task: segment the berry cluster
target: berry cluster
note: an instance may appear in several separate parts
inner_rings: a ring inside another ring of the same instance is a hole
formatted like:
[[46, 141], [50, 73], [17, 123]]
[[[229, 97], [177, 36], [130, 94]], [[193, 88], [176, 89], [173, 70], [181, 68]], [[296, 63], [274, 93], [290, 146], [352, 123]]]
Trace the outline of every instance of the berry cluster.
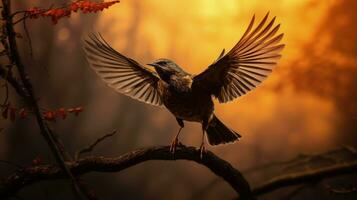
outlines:
[[8, 119], [8, 117], [11, 121], [15, 121], [15, 120], [17, 116], [21, 119], [25, 119], [28, 115], [28, 111], [25, 109], [24, 108], [18, 109], [10, 105], [12, 104], [8, 103], [2, 107], [2, 116], [4, 119]]
[[[73, 108], [64, 109], [66, 108], [60, 108], [56, 110], [52, 110], [44, 111], [42, 114], [44, 120], [54, 122], [58, 119], [56, 118], [66, 119], [68, 113], [75, 114], [73, 115], [77, 116], [83, 111], [83, 107], [77, 107]], [[14, 107], [9, 103], [2, 107], [2, 116], [5, 120], [9, 118], [12, 122], [16, 120], [16, 118], [22, 119], [26, 119], [29, 115], [30, 111], [24, 108], [19, 108], [19, 109]]]
[[71, 113], [77, 116], [83, 111], [83, 108], [81, 107], [78, 107], [74, 108], [70, 108], [68, 109], [60, 108], [56, 110], [51, 111], [47, 111], [43, 112], [43, 116], [45, 120], [55, 122], [57, 118], [67, 119], [66, 118], [68, 113]]
[[26, 11], [27, 15], [32, 19], [36, 19], [42, 17], [46, 17], [51, 18], [53, 24], [57, 24], [58, 20], [64, 17], [70, 17], [71, 13], [80, 11], [84, 13], [95, 13], [103, 10], [110, 7], [111, 5], [121, 2], [117, 0], [106, 2], [94, 2], [87, 0], [80, 0], [71, 3], [61, 8], [46, 9], [35, 7], [31, 8]]

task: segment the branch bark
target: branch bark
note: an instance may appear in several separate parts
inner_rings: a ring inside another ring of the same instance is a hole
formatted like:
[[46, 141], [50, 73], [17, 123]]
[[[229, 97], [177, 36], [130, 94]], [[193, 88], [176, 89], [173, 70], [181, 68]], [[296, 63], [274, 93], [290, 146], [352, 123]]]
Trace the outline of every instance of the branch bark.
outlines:
[[[151, 160], [190, 160], [205, 166], [218, 176], [222, 178], [239, 194], [240, 198], [249, 200], [254, 199], [248, 183], [239, 171], [236, 169], [229, 163], [216, 156], [216, 155], [209, 151], [203, 154], [203, 159], [200, 158], [200, 151], [194, 147], [179, 146], [174, 156], [170, 151], [170, 146], [158, 147], [144, 148], [133, 151], [118, 157], [111, 158], [101, 157], [88, 157], [72, 162], [68, 162], [67, 165], [73, 174], [73, 175], [78, 176], [91, 172], [118, 172], [125, 169], [140, 163]], [[30, 167], [22, 169], [3, 179], [3, 183], [0, 189], [0, 197], [9, 197], [13, 195], [22, 188], [30, 184], [46, 180], [53, 180], [65, 178], [65, 174], [62, 169], [54, 165], [39, 165], [41, 166]]]
[[[104, 172], [108, 173], [121, 171], [140, 163], [151, 160], [190, 160], [205, 166], [218, 176], [224, 179], [239, 195], [241, 199], [254, 199], [253, 195], [257, 196], [268, 193], [281, 188], [289, 186], [321, 181], [326, 178], [356, 173], [357, 169], [357, 161], [339, 164], [329, 167], [297, 173], [284, 175], [274, 178], [262, 185], [251, 190], [249, 184], [238, 170], [234, 168], [231, 164], [225, 161], [208, 151], [201, 160], [199, 150], [193, 147], [179, 146], [174, 157], [169, 150], [169, 146], [164, 147], [158, 147], [146, 148], [133, 151], [118, 157], [109, 158], [107, 157], [88, 157], [72, 162], [68, 162], [67, 165], [74, 176], [80, 176], [92, 172]], [[56, 165], [38, 165], [40, 166], [28, 167], [20, 170], [9, 176], [4, 178], [0, 187], [0, 197], [9, 197], [15, 195], [19, 190], [28, 185], [46, 180], [54, 180], [66, 178], [66, 175], [62, 169]]]
[[[261, 165], [256, 166], [242, 171], [242, 172], [246, 177], [251, 173], [258, 172], [263, 170], [267, 171], [271, 167], [279, 167], [280, 171], [290, 170], [298, 166], [305, 166], [316, 161], [317, 160], [326, 159], [333, 163], [317, 169], [312, 168], [306, 171], [304, 167], [299, 167], [305, 170], [297, 173], [287, 173], [277, 176], [263, 184], [257, 187], [253, 188], [253, 194], [256, 196], [271, 192], [280, 188], [295, 185], [303, 184], [310, 187], [314, 184], [317, 183], [323, 179], [341, 175], [354, 173], [357, 163], [357, 151], [352, 147], [344, 144], [342, 147], [318, 154], [300, 154], [296, 157], [290, 160], [282, 161], [275, 161]], [[220, 182], [220, 179], [216, 178], [192, 196], [192, 200], [216, 186], [216, 184]], [[347, 160], [336, 159], [339, 155], [343, 155]], [[288, 198], [286, 195], [283, 199]]]
[[[40, 130], [41, 135], [43, 136], [56, 160], [61, 167], [66, 173], [68, 178], [70, 179], [79, 198], [83, 199], [85, 198], [81, 189], [77, 182], [76, 178], [72, 174], [65, 162], [65, 156], [63, 150], [61, 152], [60, 143], [56, 137], [52, 132], [47, 123], [42, 119], [42, 115], [40, 111], [39, 106], [36, 100], [31, 83], [25, 72], [25, 66], [22, 62], [18, 50], [16, 39], [16, 34], [13, 25], [11, 10], [11, 0], [2, 0], [2, 16], [5, 21], [5, 25], [8, 42], [9, 50], [9, 57], [12, 63], [17, 67], [24, 89], [29, 96], [25, 96], [21, 93], [19, 93], [22, 97], [32, 108], [35, 114]], [[18, 91], [15, 86], [16, 91]]]
[[304, 172], [299, 173], [289, 174], [277, 177], [253, 189], [253, 195], [261, 195], [284, 187], [306, 183], [320, 181], [326, 178], [329, 178], [337, 176], [355, 173], [357, 172], [357, 161], [339, 164], [329, 167], [325, 167], [320, 169], [313, 170], [309, 170]]
[[28, 98], [28, 95], [24, 89], [22, 85], [20, 85], [16, 79], [13, 76], [10, 69], [9, 71], [5, 69], [5, 67], [0, 64], [0, 76], [5, 80], [9, 82], [7, 83], [11, 83], [10, 84], [19, 95], [23, 98]]

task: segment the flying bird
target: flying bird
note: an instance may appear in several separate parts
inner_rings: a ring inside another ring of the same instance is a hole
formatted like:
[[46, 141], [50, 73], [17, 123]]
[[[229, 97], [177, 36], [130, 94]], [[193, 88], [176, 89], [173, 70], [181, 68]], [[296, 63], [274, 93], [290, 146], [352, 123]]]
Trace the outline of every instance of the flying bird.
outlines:
[[280, 43], [283, 37], [283, 33], [277, 34], [281, 24], [275, 25], [275, 17], [268, 21], [268, 12], [258, 25], [254, 27], [255, 14], [244, 34], [235, 46], [227, 53], [223, 50], [219, 57], [200, 74], [194, 75], [187, 72], [170, 59], [159, 59], [147, 65], [152, 66], [153, 70], [122, 54], [115, 50], [99, 35], [93, 34], [84, 40], [84, 49], [89, 64], [107, 85], [119, 92], [132, 98], [156, 106], [165, 106], [175, 117], [180, 127], [171, 144], [170, 152], [174, 153], [178, 144], [178, 138], [185, 121], [199, 122], [202, 126], [202, 139], [200, 147], [201, 158], [205, 150], [205, 135], [207, 134], [209, 144], [214, 145], [229, 143], [237, 141], [241, 138], [240, 134], [229, 128], [220, 121], [214, 113], [214, 107], [213, 98], [217, 98], [220, 103], [225, 103], [241, 96], [252, 90], [268, 77], [281, 57], [280, 53], [285, 45]]

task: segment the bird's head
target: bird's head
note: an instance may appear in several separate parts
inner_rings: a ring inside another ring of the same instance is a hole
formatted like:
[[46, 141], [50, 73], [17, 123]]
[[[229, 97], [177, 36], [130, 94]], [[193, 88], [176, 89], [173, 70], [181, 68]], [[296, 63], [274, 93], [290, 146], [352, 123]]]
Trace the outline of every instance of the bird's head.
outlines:
[[154, 67], [156, 72], [157, 72], [161, 79], [167, 82], [169, 81], [172, 75], [186, 75], [187, 73], [180, 68], [177, 64], [172, 61], [168, 59], [159, 59], [151, 63], [146, 65], [152, 66]]

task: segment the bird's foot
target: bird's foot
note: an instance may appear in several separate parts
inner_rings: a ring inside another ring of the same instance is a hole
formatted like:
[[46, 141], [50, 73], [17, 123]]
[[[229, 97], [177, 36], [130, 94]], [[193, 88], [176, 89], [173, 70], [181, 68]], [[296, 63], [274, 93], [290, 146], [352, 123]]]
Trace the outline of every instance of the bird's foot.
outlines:
[[170, 148], [170, 152], [173, 154], [175, 154], [177, 146], [181, 144], [178, 140], [178, 139], [179, 138], [175, 137], [171, 144]]
[[203, 154], [206, 153], [206, 148], [204, 143], [202, 143], [199, 150], [200, 150], [200, 158], [202, 159], [203, 158]]

